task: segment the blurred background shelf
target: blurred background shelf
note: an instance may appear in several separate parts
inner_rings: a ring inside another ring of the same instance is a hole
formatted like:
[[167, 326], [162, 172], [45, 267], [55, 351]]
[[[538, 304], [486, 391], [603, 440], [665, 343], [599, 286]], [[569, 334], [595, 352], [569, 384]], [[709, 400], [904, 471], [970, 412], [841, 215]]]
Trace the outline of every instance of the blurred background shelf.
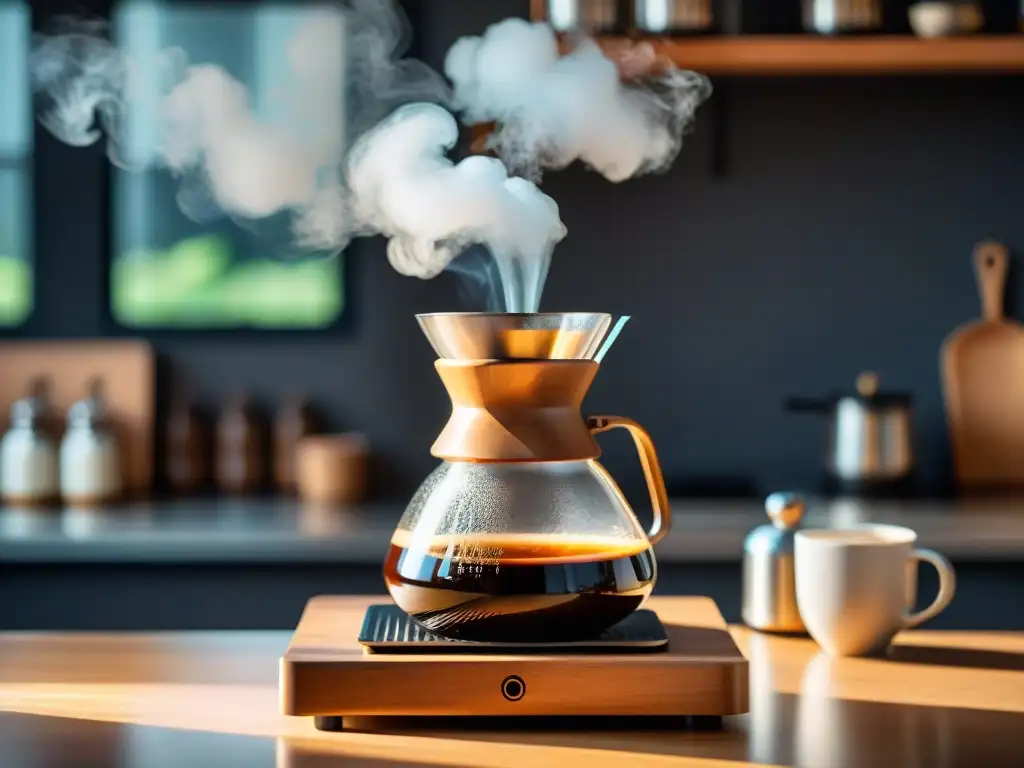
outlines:
[[[0, 630], [140, 631], [222, 629], [286, 629], [294, 626], [310, 594], [386, 594], [380, 566], [405, 502], [379, 502], [356, 505], [312, 505], [285, 498], [242, 498], [139, 502], [96, 509], [23, 509], [0, 505]], [[869, 502], [811, 497], [806, 524], [810, 526], [848, 525], [869, 520], [913, 526], [920, 534], [919, 545], [935, 548], [950, 557], [957, 570], [957, 599], [930, 627], [952, 629], [1024, 630], [1019, 595], [1024, 576], [1024, 502], [1018, 499], [885, 501]], [[658, 544], [658, 595], [702, 593], [713, 597], [731, 622], [741, 618], [743, 540], [749, 531], [767, 520], [761, 498], [718, 499], [672, 498], [674, 524], [667, 538]], [[921, 597], [936, 594], [937, 582], [933, 569], [921, 569]]]
[[[669, 59], [677, 66], [711, 75], [775, 76], [784, 75], [884, 75], [1016, 73], [1024, 72], [1024, 35], [1000, 35], [944, 38], [927, 40], [909, 36], [822, 38], [803, 36], [750, 36], [719, 38], [635, 38], [651, 44], [659, 56]], [[621, 36], [605, 36], [598, 38], [603, 48], [610, 53], [632, 43], [634, 39]]]

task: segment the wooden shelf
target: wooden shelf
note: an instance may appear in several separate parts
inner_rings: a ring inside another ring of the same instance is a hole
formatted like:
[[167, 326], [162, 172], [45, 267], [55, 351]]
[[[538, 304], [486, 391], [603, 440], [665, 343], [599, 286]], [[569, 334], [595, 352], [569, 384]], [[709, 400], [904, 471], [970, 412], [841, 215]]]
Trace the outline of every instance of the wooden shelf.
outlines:
[[[710, 75], [777, 76], [788, 75], [882, 75], [1010, 73], [1024, 73], [1024, 34], [1001, 36], [980, 36], [926, 40], [908, 36], [889, 36], [846, 38], [822, 38], [802, 36], [761, 37], [757, 36], [702, 38], [636, 38], [650, 43], [658, 55], [669, 59], [677, 66]], [[610, 52], [628, 42], [629, 37], [599, 37], [602, 46]]]

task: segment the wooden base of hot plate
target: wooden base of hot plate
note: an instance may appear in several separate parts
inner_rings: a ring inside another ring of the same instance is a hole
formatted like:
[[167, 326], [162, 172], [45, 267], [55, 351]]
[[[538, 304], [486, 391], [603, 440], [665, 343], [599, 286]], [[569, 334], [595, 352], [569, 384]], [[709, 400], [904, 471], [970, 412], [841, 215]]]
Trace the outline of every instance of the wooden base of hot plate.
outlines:
[[310, 599], [280, 665], [280, 701], [283, 715], [313, 716], [318, 729], [337, 730], [359, 720], [382, 718], [531, 718], [544, 717], [657, 719], [684, 718], [683, 725], [712, 728], [723, 717], [748, 712], [748, 662], [735, 644], [715, 603], [707, 597], [678, 598], [685, 603], [684, 620], [664, 625], [670, 642], [663, 652], [599, 654], [547, 653], [370, 653], [358, 641], [363, 616], [351, 598], [324, 596]]

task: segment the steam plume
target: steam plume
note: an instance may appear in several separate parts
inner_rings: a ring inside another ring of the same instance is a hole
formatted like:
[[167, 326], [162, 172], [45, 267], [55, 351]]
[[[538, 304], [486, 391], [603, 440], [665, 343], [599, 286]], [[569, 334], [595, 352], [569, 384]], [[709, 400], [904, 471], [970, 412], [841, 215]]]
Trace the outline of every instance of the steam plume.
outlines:
[[[182, 49], [117, 48], [97, 24], [67, 24], [55, 35], [36, 39], [32, 56], [33, 83], [42, 124], [67, 144], [84, 147], [105, 139], [110, 161], [125, 169], [164, 167], [179, 180], [178, 203], [185, 215], [202, 222], [225, 214], [246, 227], [284, 216], [290, 223], [289, 251], [337, 252], [356, 236], [382, 234], [389, 238], [387, 256], [398, 272], [427, 279], [449, 268], [461, 274], [476, 270], [469, 283], [489, 282], [490, 294], [503, 296], [505, 311], [537, 311], [553, 248], [566, 234], [556, 203], [527, 179], [580, 158], [614, 181], [665, 167], [674, 158], [695, 109], [708, 92], [707, 82], [695, 73], [665, 72], [651, 89], [622, 85], [615, 65], [592, 42], [583, 41], [570, 56], [559, 59], [555, 38], [549, 27], [512, 20], [491, 27], [482, 38], [461, 39], [449, 53], [446, 68], [455, 85], [454, 95], [442, 76], [420, 62], [405, 58], [409, 29], [393, 2], [354, 0], [342, 6], [304, 9], [282, 3], [272, 24], [293, 24], [296, 30], [282, 51], [260, 51], [278, 64], [273, 98], [252, 94], [222, 66], [190, 62]], [[446, 157], [458, 139], [458, 124], [447, 108], [463, 109], [466, 122], [500, 121], [494, 144], [504, 161], [475, 155], [456, 163]], [[477, 259], [456, 259], [473, 245], [485, 246], [493, 258], [493, 271]], [[494, 290], [492, 273], [500, 275], [501, 291]], [[153, 13], [153, 6], [141, 5], [137, 13]]]
[[356, 216], [370, 230], [389, 236], [388, 257], [399, 273], [427, 278], [437, 275], [470, 244], [486, 244], [493, 254], [503, 281], [507, 311], [534, 311], [539, 303], [539, 290], [545, 279], [552, 247], [566, 234], [555, 202], [523, 178], [510, 178], [501, 160], [473, 155], [455, 165], [445, 156], [459, 138], [456, 120], [443, 108], [423, 103], [404, 106], [361, 139], [351, 153], [348, 175]]
[[[286, 53], [287, 65], [282, 77], [285, 92], [296, 100], [279, 110], [282, 119], [274, 122], [257, 118], [245, 87], [219, 66], [189, 65], [184, 50], [143, 51], [121, 50], [99, 34], [96, 25], [69, 27], [63, 35], [39, 39], [33, 53], [32, 69], [42, 124], [61, 140], [78, 147], [93, 144], [106, 136], [108, 158], [121, 168], [135, 169], [157, 165], [165, 167], [180, 179], [178, 202], [186, 214], [201, 222], [225, 213], [238, 219], [261, 219], [289, 209], [296, 213], [296, 230], [318, 239], [311, 221], [320, 197], [339, 187], [338, 176], [329, 172], [340, 160], [342, 132], [337, 130], [341, 110], [338, 59], [343, 29], [340, 15], [319, 9], [298, 29]], [[310, 126], [321, 128], [310, 136]]]
[[698, 106], [711, 94], [710, 82], [700, 74], [666, 67], [640, 81], [621, 82], [619, 70], [594, 41], [583, 38], [569, 54], [560, 57], [556, 37], [549, 25], [510, 19], [488, 27], [483, 36], [462, 38], [448, 51], [444, 70], [454, 84], [454, 107], [461, 110], [464, 123], [497, 122], [488, 144], [513, 172], [536, 180], [544, 168], [560, 169], [579, 159], [614, 182], [666, 169], [676, 157]]
[[[350, 217], [344, 175], [344, 160], [350, 141], [409, 99], [446, 102], [450, 92], [442, 77], [421, 62], [400, 58], [409, 41], [404, 20], [392, 5], [371, 0], [355, 0], [346, 7], [323, 7], [280, 10], [280, 23], [299, 22], [283, 51], [274, 51], [282, 63], [272, 97], [258, 110], [245, 86], [220, 66], [189, 63], [185, 50], [142, 51], [114, 46], [98, 24], [66, 21], [57, 35], [37, 38], [31, 66], [41, 122], [58, 138], [73, 146], [90, 146], [105, 137], [109, 159], [123, 169], [164, 166], [179, 179], [178, 203], [185, 214], [200, 222], [225, 214], [244, 224], [284, 213], [292, 217], [292, 247], [298, 250], [338, 251], [361, 226]], [[142, 121], [156, 125], [143, 140], [135, 126]]]

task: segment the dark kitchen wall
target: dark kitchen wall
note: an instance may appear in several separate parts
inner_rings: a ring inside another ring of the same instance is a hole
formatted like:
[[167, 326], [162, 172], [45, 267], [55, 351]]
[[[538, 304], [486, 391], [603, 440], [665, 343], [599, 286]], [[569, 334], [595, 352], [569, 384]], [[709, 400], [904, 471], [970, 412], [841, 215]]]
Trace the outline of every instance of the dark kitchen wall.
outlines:
[[[718, 114], [706, 105], [676, 167], [666, 174], [615, 185], [579, 167], [546, 176], [543, 187], [559, 204], [570, 235], [556, 250], [543, 302], [545, 310], [602, 310], [634, 316], [595, 382], [586, 409], [628, 415], [646, 425], [655, 437], [669, 481], [717, 477], [747, 478], [760, 493], [781, 486], [814, 486], [819, 478], [825, 425], [811, 417], [786, 415], [780, 407], [784, 394], [813, 394], [851, 386], [858, 371], [877, 370], [885, 387], [912, 391], [921, 458], [930, 491], [941, 491], [948, 457], [936, 359], [945, 334], [980, 312], [969, 255], [976, 240], [1000, 238], [1024, 259], [1024, 79], [977, 77], [715, 81], [729, 108]], [[304, 390], [324, 410], [333, 428], [364, 431], [378, 456], [376, 483], [385, 495], [406, 496], [434, 464], [428, 448], [446, 418], [447, 399], [432, 369], [432, 353], [413, 320], [414, 312], [465, 309], [451, 276], [427, 282], [397, 275], [387, 263], [380, 239], [351, 247], [353, 320], [349, 330], [306, 337], [156, 337], [164, 385], [171, 371], [186, 376], [210, 404], [243, 387], [271, 405], [291, 390]], [[39, 297], [30, 335], [88, 337], [103, 333], [107, 203], [102, 152], [61, 147], [40, 130], [37, 163]], [[418, 53], [438, 67], [450, 42], [511, 14], [526, 15], [527, 0], [417, 0], [411, 3]], [[640, 472], [626, 437], [611, 435], [603, 439], [609, 466], [629, 490], [640, 485]], [[712, 168], [714, 121], [720, 118], [725, 164], [720, 174]], [[1019, 301], [1024, 285], [1011, 274], [1010, 299]]]

